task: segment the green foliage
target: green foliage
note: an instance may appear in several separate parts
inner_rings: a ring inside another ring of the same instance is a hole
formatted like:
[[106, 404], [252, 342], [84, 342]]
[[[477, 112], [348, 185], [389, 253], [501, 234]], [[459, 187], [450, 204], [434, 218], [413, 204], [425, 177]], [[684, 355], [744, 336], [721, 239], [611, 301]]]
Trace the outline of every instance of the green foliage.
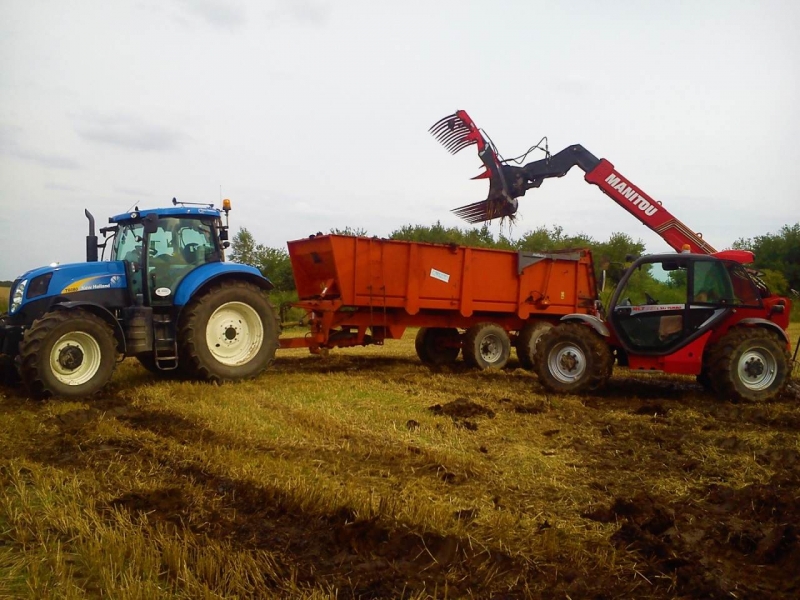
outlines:
[[360, 237], [364, 237], [368, 236], [367, 230], [362, 228], [346, 226], [346, 227], [342, 229], [338, 228], [331, 228], [330, 233], [335, 235], [339, 235]]
[[790, 292], [790, 287], [787, 279], [782, 272], [771, 269], [762, 269], [760, 272], [762, 273], [761, 278], [771, 291], [772, 293], [783, 296], [787, 296]]
[[242, 228], [234, 237], [231, 243], [231, 261], [243, 264], [247, 264], [258, 268], [264, 276], [270, 279], [277, 291], [285, 291], [294, 290], [295, 286], [288, 252], [282, 248], [272, 248], [256, 243], [252, 235], [246, 228]]
[[800, 222], [793, 225], [784, 225], [778, 233], [762, 235], [751, 239], [739, 239], [734, 244], [734, 248], [752, 250], [755, 254], [754, 266], [759, 269], [776, 271], [783, 275], [790, 288], [800, 290]]
[[406, 225], [390, 234], [389, 239], [417, 242], [451, 244], [489, 248], [510, 247], [510, 242], [501, 236], [499, 241], [495, 240], [488, 226], [484, 224], [480, 229], [475, 229], [452, 227], [446, 228], [438, 221], [433, 226], [413, 225]]

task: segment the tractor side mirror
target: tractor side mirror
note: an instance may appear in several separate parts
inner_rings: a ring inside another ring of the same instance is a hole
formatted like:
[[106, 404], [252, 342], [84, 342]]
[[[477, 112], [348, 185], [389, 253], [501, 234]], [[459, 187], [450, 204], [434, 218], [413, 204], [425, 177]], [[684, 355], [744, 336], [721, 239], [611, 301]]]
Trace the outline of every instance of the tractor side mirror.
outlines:
[[158, 228], [158, 218], [156, 214], [150, 213], [143, 218], [143, 227], [145, 233], [150, 234], [157, 232]]

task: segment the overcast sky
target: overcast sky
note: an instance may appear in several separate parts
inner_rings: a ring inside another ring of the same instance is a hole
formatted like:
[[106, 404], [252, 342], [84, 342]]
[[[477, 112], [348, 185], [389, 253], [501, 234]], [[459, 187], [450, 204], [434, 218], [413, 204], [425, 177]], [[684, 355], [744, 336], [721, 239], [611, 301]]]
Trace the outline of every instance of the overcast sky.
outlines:
[[[515, 156], [546, 135], [552, 152], [577, 142], [614, 163], [618, 170], [718, 248], [800, 221], [800, 1], [517, 1], [203, 0], [79, 1], [0, 0], [0, 241], [0, 279], [12, 279], [25, 270], [48, 263], [84, 260], [85, 208], [103, 225], [111, 214], [168, 204], [173, 196], [186, 201], [217, 203], [221, 194], [232, 199], [231, 227], [247, 227], [259, 242], [274, 246], [312, 233], [351, 226], [382, 236], [406, 224], [466, 225], [449, 210], [486, 197], [488, 182], [468, 180], [481, 169], [474, 147], [452, 157], [426, 133], [430, 124], [457, 109], [466, 109], [506, 156]], [[549, 180], [521, 200], [514, 237], [542, 225], [561, 224], [567, 232], [605, 238], [615, 230], [643, 239], [651, 252], [666, 249], [663, 242], [573, 170], [564, 180]]]

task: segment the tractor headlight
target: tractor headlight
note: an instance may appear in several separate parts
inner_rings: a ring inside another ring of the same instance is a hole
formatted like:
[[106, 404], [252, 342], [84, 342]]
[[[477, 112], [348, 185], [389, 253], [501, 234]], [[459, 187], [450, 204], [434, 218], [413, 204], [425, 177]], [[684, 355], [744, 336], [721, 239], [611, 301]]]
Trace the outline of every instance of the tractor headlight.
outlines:
[[11, 303], [9, 309], [9, 313], [12, 314], [18, 310], [22, 303], [24, 296], [25, 289], [28, 283], [28, 279], [24, 279], [17, 284], [12, 293], [11, 298]]

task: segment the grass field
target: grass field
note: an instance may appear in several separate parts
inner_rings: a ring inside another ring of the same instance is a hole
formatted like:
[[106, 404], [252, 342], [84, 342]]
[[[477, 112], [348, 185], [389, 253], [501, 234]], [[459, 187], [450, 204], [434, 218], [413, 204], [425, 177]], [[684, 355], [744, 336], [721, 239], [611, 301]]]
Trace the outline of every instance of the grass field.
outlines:
[[132, 360], [123, 361], [106, 393], [90, 402], [32, 401], [8, 388], [0, 388], [0, 597], [59, 598], [533, 598], [795, 598], [800, 592], [800, 440], [800, 398], [790, 394], [768, 404], [729, 404], [703, 394], [692, 378], [618, 372], [604, 392], [586, 397], [546, 395], [532, 374], [512, 367], [500, 373], [474, 372], [459, 367], [432, 372], [416, 361], [412, 333], [380, 348], [344, 350], [320, 358], [301, 351], [282, 352], [271, 370], [254, 381], [221, 386], [157, 380]]
[[8, 309], [8, 301], [10, 292], [10, 288], [6, 287], [0, 287], [0, 313], [6, 312]]

